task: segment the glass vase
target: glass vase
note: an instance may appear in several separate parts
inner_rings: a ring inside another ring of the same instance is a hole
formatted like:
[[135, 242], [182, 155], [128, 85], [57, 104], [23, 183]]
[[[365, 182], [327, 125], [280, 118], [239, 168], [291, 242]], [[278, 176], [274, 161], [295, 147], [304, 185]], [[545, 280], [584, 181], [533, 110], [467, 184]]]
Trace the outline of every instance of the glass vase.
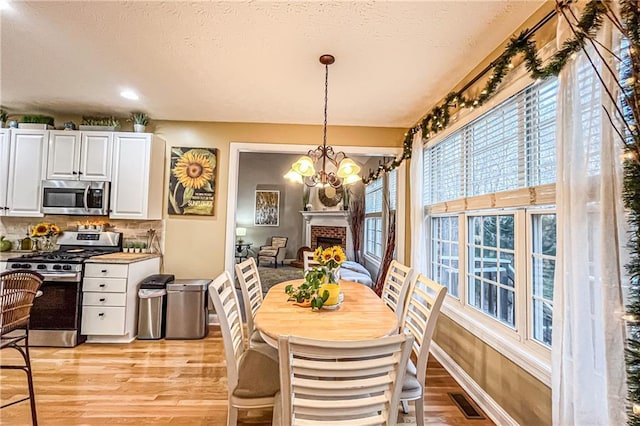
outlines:
[[56, 250], [56, 237], [54, 236], [46, 236], [41, 239], [41, 248], [40, 246], [41, 251], [46, 252], [52, 252]]

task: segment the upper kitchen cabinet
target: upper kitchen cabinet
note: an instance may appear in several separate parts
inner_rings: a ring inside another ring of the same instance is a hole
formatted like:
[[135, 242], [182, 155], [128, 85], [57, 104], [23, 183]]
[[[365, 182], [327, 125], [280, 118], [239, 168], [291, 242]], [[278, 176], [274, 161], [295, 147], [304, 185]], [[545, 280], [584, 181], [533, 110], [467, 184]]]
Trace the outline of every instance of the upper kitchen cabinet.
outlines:
[[47, 143], [48, 130], [41, 130], [12, 129], [10, 133], [9, 164], [9, 171], [8, 175], [6, 211], [8, 216], [41, 217], [42, 180], [46, 173]]
[[111, 181], [112, 164], [113, 132], [89, 132], [67, 131], [49, 131], [47, 170], [47, 179], [56, 180]]
[[163, 186], [164, 182], [163, 174], [164, 166], [165, 142], [161, 139], [156, 137], [152, 134], [119, 132], [114, 134], [113, 147], [113, 161], [111, 195], [110, 205], [111, 209], [110, 218], [117, 219], [162, 219]]
[[7, 202], [7, 189], [8, 183], [9, 163], [10, 141], [10, 133], [9, 129], [0, 129], [0, 216], [3, 216], [7, 214], [9, 209]]

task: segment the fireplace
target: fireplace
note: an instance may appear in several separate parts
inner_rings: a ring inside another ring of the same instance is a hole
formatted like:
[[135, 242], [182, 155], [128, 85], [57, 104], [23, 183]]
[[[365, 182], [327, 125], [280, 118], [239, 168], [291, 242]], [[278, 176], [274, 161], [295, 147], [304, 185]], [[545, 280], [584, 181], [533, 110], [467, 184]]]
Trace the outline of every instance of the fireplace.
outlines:
[[348, 213], [342, 210], [328, 210], [326, 211], [307, 211], [299, 212], [303, 215], [304, 221], [303, 226], [305, 246], [312, 248], [317, 248], [320, 244], [324, 249], [330, 246], [339, 245], [344, 249], [348, 258], [352, 258], [353, 254], [353, 243], [348, 221]]
[[345, 226], [325, 226], [311, 225], [311, 243], [310, 247], [315, 248], [319, 246], [325, 248], [336, 245], [340, 246], [344, 249], [346, 249], [347, 229]]
[[319, 246], [323, 246], [321, 247], [326, 248], [333, 246], [337, 246], [335, 245], [342, 246], [343, 242], [341, 238], [333, 238], [329, 237], [319, 236], [316, 239], [316, 247], [312, 247], [315, 249]]

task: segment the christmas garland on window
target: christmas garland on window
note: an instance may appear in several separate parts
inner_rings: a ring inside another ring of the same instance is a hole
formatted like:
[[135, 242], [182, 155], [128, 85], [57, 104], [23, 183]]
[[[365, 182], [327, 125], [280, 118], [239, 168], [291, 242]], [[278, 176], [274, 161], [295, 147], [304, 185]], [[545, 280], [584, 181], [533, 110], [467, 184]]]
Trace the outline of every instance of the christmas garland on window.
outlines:
[[[402, 156], [387, 164], [383, 164], [362, 180], [367, 183], [394, 169], [411, 156], [411, 148], [414, 135], [421, 130], [426, 141], [449, 126], [452, 110], [457, 111], [464, 108], [471, 109], [483, 105], [496, 93], [500, 84], [513, 67], [512, 60], [518, 53], [523, 55], [524, 63], [532, 78], [541, 79], [558, 75], [573, 54], [585, 48], [588, 42], [601, 56], [600, 49], [607, 49], [595, 42], [595, 36], [605, 20], [609, 20], [623, 35], [628, 42], [628, 57], [623, 61], [620, 57], [616, 57], [622, 64], [622, 76], [617, 83], [620, 90], [620, 97], [615, 96], [605, 88], [608, 96], [616, 105], [614, 115], [624, 127], [621, 131], [615, 124], [610, 112], [605, 109], [605, 113], [624, 145], [624, 185], [622, 197], [627, 210], [630, 229], [629, 245], [630, 260], [626, 267], [629, 278], [629, 300], [624, 317], [627, 327], [626, 367], [628, 390], [628, 425], [640, 426], [640, 0], [619, 0], [619, 17], [611, 9], [611, 2], [592, 0], [586, 4], [583, 12], [576, 24], [570, 24], [573, 35], [552, 57], [546, 66], [543, 65], [532, 37], [535, 31], [526, 30], [510, 39], [503, 53], [469, 84], [459, 91], [449, 93], [441, 104], [436, 106], [417, 124], [405, 133]], [[466, 90], [488, 71], [492, 71], [484, 87], [476, 96], [466, 96]], [[560, 12], [567, 16], [569, 12], [562, 10], [561, 0], [556, 0]], [[609, 69], [605, 71], [615, 74], [616, 70]], [[598, 77], [602, 80], [600, 73], [596, 70]]]
[[[413, 137], [418, 131], [422, 129], [423, 138], [427, 140], [448, 127], [452, 110], [471, 109], [481, 106], [494, 96], [500, 84], [513, 68], [512, 59], [519, 54], [523, 54], [526, 67], [533, 79], [544, 79], [558, 74], [572, 55], [583, 48], [587, 39], [594, 36], [602, 25], [605, 16], [609, 11], [608, 7], [601, 1], [592, 0], [586, 6], [577, 26], [578, 31], [575, 36], [564, 43], [561, 49], [554, 54], [547, 65], [543, 66], [533, 37], [536, 31], [525, 29], [518, 35], [511, 38], [502, 54], [489, 65], [488, 70], [492, 71], [483, 89], [475, 96], [470, 96], [465, 93], [466, 89], [449, 93], [441, 104], [436, 106], [417, 124], [406, 132], [403, 144], [403, 152], [401, 156], [386, 164], [382, 164], [375, 170], [370, 172], [369, 176], [363, 178], [363, 182], [367, 184], [399, 166], [406, 159], [411, 158], [411, 148]], [[627, 0], [627, 3], [638, 3]]]

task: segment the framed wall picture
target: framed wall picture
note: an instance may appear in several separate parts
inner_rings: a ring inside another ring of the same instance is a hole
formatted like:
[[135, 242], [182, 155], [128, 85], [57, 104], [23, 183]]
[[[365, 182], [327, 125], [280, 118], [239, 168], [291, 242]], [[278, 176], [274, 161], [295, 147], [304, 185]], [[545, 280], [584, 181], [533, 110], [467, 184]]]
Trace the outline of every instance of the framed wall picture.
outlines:
[[168, 213], [175, 215], [214, 215], [215, 180], [215, 173], [217, 162], [217, 149], [211, 148], [171, 147], [171, 163], [169, 183], [168, 204]]
[[257, 226], [279, 226], [279, 201], [280, 191], [274, 190], [255, 190], [255, 217], [254, 224]]

